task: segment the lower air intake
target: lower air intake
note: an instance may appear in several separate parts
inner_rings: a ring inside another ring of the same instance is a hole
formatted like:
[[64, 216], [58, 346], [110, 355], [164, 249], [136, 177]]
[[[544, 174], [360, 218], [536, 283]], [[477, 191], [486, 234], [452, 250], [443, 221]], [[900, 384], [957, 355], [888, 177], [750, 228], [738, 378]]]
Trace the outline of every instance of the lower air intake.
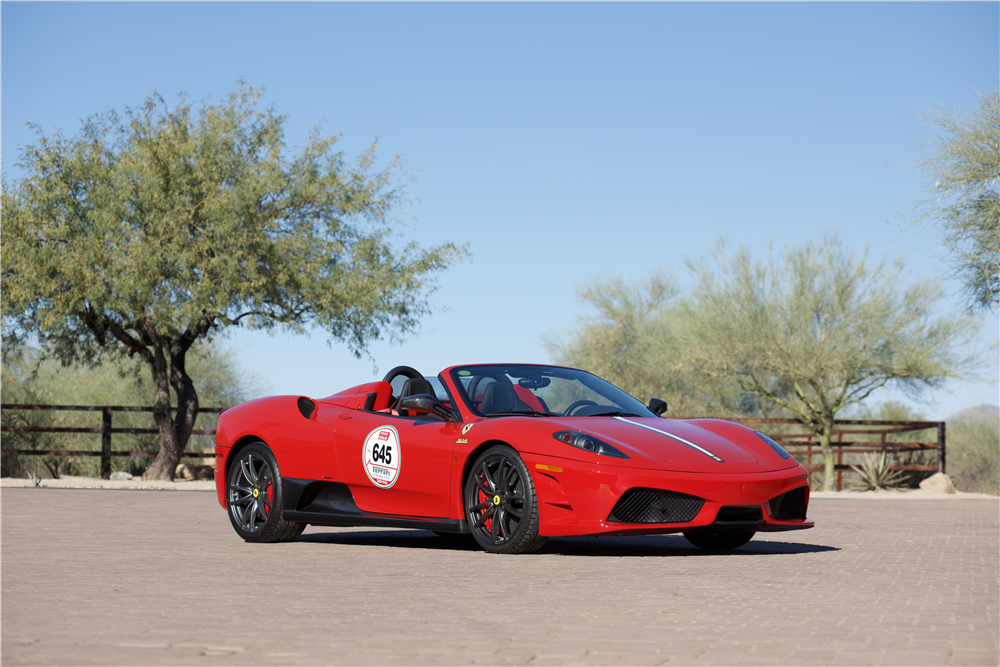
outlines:
[[772, 516], [775, 520], [782, 521], [800, 521], [805, 519], [806, 509], [806, 487], [799, 487], [769, 500], [769, 508]]
[[704, 503], [703, 499], [670, 491], [640, 488], [633, 488], [624, 493], [615, 506], [608, 518], [608, 522], [619, 523], [679, 523], [691, 521], [697, 516]]

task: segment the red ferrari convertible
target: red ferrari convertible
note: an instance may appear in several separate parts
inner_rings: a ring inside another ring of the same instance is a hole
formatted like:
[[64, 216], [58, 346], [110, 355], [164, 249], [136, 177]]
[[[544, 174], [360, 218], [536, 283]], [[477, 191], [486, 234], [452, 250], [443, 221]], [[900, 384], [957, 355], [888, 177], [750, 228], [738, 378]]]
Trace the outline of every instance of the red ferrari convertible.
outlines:
[[667, 403], [655, 398], [647, 406], [594, 374], [566, 367], [520, 364], [452, 366], [433, 379], [405, 366], [394, 368], [382, 381], [363, 384], [322, 399], [299, 396], [270, 397], [243, 404], [221, 413], [216, 439], [218, 497], [239, 536], [250, 542], [293, 541], [307, 525], [402, 527], [472, 535], [485, 551], [516, 554], [536, 550], [551, 536], [580, 535], [681, 533], [698, 548], [725, 550], [745, 545], [757, 531], [798, 530], [814, 526], [806, 517], [809, 495], [806, 471], [782, 447], [763, 434], [736, 423], [713, 419], [675, 420], [662, 417]]

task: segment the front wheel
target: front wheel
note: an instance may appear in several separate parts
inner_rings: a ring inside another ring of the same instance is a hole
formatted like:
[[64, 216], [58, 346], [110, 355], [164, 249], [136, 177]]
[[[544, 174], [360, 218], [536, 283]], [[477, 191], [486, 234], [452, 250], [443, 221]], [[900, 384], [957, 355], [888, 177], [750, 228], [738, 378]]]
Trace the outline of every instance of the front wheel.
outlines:
[[303, 531], [306, 523], [285, 521], [282, 517], [282, 494], [280, 473], [272, 451], [262, 442], [254, 442], [239, 451], [238, 458], [230, 463], [226, 493], [228, 514], [234, 529], [245, 540], [251, 542], [279, 542], [295, 540]]
[[696, 532], [692, 531], [683, 533], [684, 537], [695, 546], [705, 550], [731, 550], [742, 546], [749, 542], [756, 533], [752, 531], [746, 532]]
[[479, 456], [471, 470], [465, 484], [464, 499], [467, 520], [473, 536], [479, 545], [488, 552], [507, 554], [525, 553], [538, 550], [548, 538], [538, 534], [539, 525], [537, 499], [532, 481], [527, 468], [516, 451], [507, 446], [499, 445], [488, 449]]

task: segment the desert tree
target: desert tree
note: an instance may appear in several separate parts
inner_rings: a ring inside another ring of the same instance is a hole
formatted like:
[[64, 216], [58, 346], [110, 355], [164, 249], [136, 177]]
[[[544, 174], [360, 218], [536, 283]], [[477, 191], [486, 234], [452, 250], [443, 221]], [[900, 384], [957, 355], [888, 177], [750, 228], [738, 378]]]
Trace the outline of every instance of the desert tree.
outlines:
[[904, 260], [870, 262], [867, 251], [860, 255], [847, 251], [837, 236], [830, 234], [821, 241], [811, 241], [757, 258], [744, 246], [731, 252], [721, 240], [707, 258], [687, 259], [696, 280], [690, 294], [681, 305], [687, 324], [684, 350], [706, 375], [731, 378], [746, 391], [788, 410], [813, 432], [824, 455], [825, 489], [832, 489], [835, 468], [831, 437], [836, 417], [843, 409], [861, 402], [880, 389], [892, 386], [915, 394], [953, 378], [968, 377], [981, 367], [987, 355], [977, 345], [978, 321], [960, 314], [936, 312], [942, 293], [933, 281], [903, 281]]
[[970, 312], [997, 311], [1000, 301], [1000, 90], [981, 94], [978, 107], [963, 117], [944, 110], [931, 111], [926, 114], [935, 134], [925, 146], [919, 164], [927, 178], [927, 198], [923, 201], [916, 219], [920, 221], [933, 221], [938, 225], [953, 275], [962, 282], [965, 299]]
[[593, 316], [580, 318], [577, 326], [562, 339], [551, 338], [546, 342], [549, 352], [558, 363], [581, 368], [597, 374], [645, 402], [654, 397], [667, 400], [671, 414], [690, 416], [732, 416], [761, 413], [748, 394], [728, 378], [707, 376], [699, 371], [688, 356], [683, 344], [685, 322], [678, 306], [678, 290], [675, 277], [663, 271], [656, 271], [647, 278], [633, 283], [626, 282], [621, 276], [596, 276], [576, 290], [579, 300], [593, 311]]
[[[3, 283], [2, 319], [5, 353], [30, 342], [64, 363], [95, 363], [105, 354], [137, 356], [150, 374], [160, 449], [146, 476], [170, 480], [194, 426], [200, 400], [186, 363], [192, 346], [234, 326], [299, 331], [316, 326], [360, 356], [371, 340], [404, 335], [427, 313], [435, 275], [465, 253], [450, 243], [425, 249], [413, 243], [398, 248], [394, 214], [404, 200], [402, 163], [397, 159], [378, 169], [374, 145], [350, 165], [337, 145], [338, 138], [313, 131], [299, 149], [288, 149], [284, 139], [284, 117], [261, 105], [262, 92], [243, 83], [220, 103], [205, 102], [194, 107], [183, 97], [172, 107], [155, 94], [138, 107], [88, 117], [74, 138], [36, 128], [36, 143], [22, 149], [17, 162], [22, 177], [2, 186], [0, 265]], [[171, 388], [176, 401], [176, 416], [171, 411]]]

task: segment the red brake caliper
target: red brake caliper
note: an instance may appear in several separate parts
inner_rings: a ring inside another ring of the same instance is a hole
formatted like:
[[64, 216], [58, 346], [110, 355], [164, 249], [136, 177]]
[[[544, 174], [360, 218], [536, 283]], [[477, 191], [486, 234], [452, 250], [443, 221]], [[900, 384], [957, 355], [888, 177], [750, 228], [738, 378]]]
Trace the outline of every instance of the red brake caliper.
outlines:
[[[480, 488], [479, 493], [479, 502], [482, 503], [490, 501], [487, 495]], [[483, 526], [485, 527], [488, 532], [492, 532], [492, 516], [483, 522]], [[488, 510], [483, 510], [481, 514], [485, 512]]]
[[267, 487], [266, 493], [267, 505], [264, 506], [265, 513], [269, 514], [268, 506], [273, 502], [273, 484], [269, 483]]

